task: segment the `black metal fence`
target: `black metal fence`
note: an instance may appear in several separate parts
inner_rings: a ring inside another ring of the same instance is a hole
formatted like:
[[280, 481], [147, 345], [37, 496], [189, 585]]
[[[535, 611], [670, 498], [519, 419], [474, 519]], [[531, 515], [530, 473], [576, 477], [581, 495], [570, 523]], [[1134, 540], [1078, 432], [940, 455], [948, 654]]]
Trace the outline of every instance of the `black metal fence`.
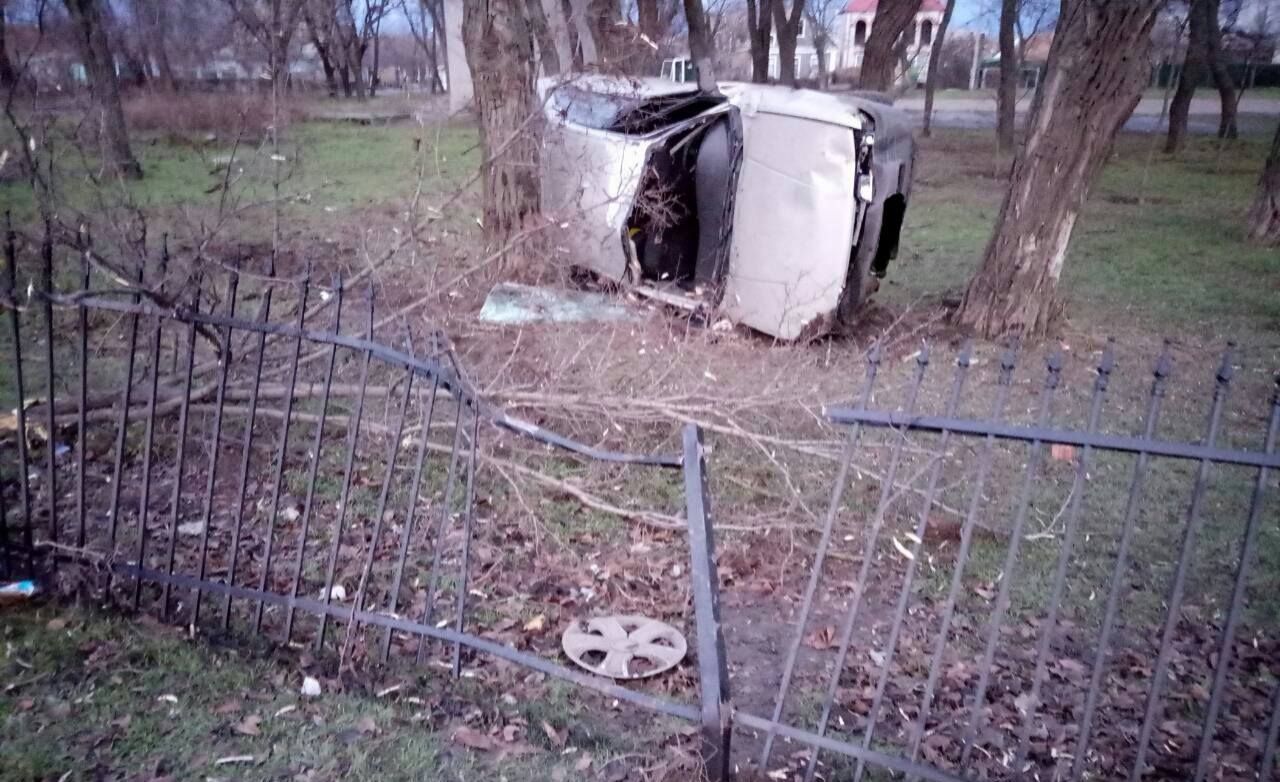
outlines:
[[[1280, 396], [1231, 421], [1262, 450], [1224, 445], [1235, 359], [1229, 350], [1216, 371], [1207, 423], [1200, 442], [1158, 436], [1173, 367], [1168, 348], [1155, 364], [1138, 436], [1104, 425], [1115, 365], [1111, 346], [1101, 352], [1081, 416], [1066, 416], [1063, 359], [1052, 355], [1026, 421], [1017, 420], [1014, 350], [999, 357], [994, 394], [966, 394], [974, 362], [967, 346], [926, 416], [928, 349], [920, 351], [899, 412], [872, 409], [882, 358], [873, 350], [858, 404], [828, 408], [826, 418], [848, 430], [829, 504], [781, 664], [771, 713], [735, 708], [721, 628], [720, 594], [701, 433], [688, 427], [680, 455], [636, 455], [599, 450], [510, 416], [480, 399], [450, 355], [433, 344], [419, 357], [408, 333], [377, 317], [372, 295], [354, 296], [344, 283], [219, 266], [173, 269], [167, 253], [133, 270], [114, 267], [82, 236], [57, 253], [47, 234], [23, 277], [13, 232], [5, 246], [6, 401], [13, 413], [0, 420], [0, 576], [55, 573], [81, 590], [206, 631], [262, 635], [347, 659], [409, 659], [459, 670], [472, 655], [494, 656], [632, 704], [701, 725], [708, 774], [722, 780], [751, 759], [780, 778], [1021, 779], [1272, 778], [1280, 715], [1280, 636], [1274, 595], [1280, 587], [1280, 527], [1273, 499]], [[598, 678], [485, 634], [469, 611], [478, 491], [485, 478], [478, 441], [496, 428], [594, 460], [684, 470], [698, 695], [687, 700]], [[879, 435], [877, 479], [866, 480], [856, 459]]]
[[[1063, 357], [1051, 355], [1030, 422], [1007, 422], [1016, 355], [1012, 348], [1003, 354], [987, 418], [958, 416], [972, 362], [968, 346], [959, 355], [938, 416], [918, 413], [930, 353], [921, 351], [900, 412], [868, 409], [881, 358], [873, 352], [859, 404], [827, 408], [828, 420], [849, 428], [838, 476], [783, 664], [774, 709], [768, 718], [738, 713], [737, 724], [757, 732], [762, 767], [792, 764], [807, 780], [879, 778], [888, 771], [913, 779], [1272, 779], [1280, 716], [1280, 639], [1274, 616], [1279, 513], [1267, 497], [1280, 463], [1274, 447], [1280, 423], [1280, 385], [1266, 409], [1239, 415], [1263, 449], [1251, 450], [1221, 446], [1228, 392], [1235, 372], [1230, 348], [1217, 369], [1202, 442], [1165, 441], [1156, 436], [1172, 368], [1169, 346], [1155, 364], [1140, 436], [1102, 432], [1100, 425], [1116, 360], [1109, 343], [1098, 360], [1082, 428], [1055, 425], [1055, 396], [1062, 396]], [[876, 429], [885, 434], [883, 471], [874, 494], [849, 496], [859, 443]], [[853, 563], [841, 570], [831, 555], [839, 540], [837, 521], [859, 515]], [[817, 657], [806, 698], [796, 695], [801, 657]], [[834, 623], [821, 644], [835, 655], [808, 653], [822, 613]], [[777, 747], [778, 737], [807, 748], [801, 760]], [[1262, 536], [1268, 548], [1262, 573], [1256, 570]], [[1050, 526], [1032, 530], [1033, 513]]]
[[[404, 660], [448, 666], [456, 677], [472, 655], [496, 657], [656, 712], [704, 724], [710, 764], [724, 760], [725, 667], [715, 619], [715, 572], [699, 432], [689, 429], [682, 454], [636, 455], [601, 450], [511, 416], [481, 399], [440, 344], [418, 357], [406, 329], [397, 334], [402, 351], [377, 340], [401, 326], [379, 320], [372, 292], [354, 296], [341, 279], [318, 285], [309, 275], [282, 276], [270, 261], [258, 272], [205, 262], [176, 270], [167, 251], [126, 270], [98, 255], [88, 237], [65, 237], [57, 252], [48, 230], [32, 254], [21, 253], [15, 232], [6, 235], [3, 311], [8, 328], [3, 388], [14, 410], [0, 428], [0, 578], [42, 576], [45, 581], [207, 632], [263, 636], [281, 643], [306, 644], [343, 662]], [[473, 541], [476, 537], [479, 439], [495, 429], [592, 460], [663, 470], [683, 467], [688, 494], [691, 568], [701, 579], [695, 602], [703, 703], [681, 701], [655, 690], [623, 686], [490, 636], [472, 618]]]

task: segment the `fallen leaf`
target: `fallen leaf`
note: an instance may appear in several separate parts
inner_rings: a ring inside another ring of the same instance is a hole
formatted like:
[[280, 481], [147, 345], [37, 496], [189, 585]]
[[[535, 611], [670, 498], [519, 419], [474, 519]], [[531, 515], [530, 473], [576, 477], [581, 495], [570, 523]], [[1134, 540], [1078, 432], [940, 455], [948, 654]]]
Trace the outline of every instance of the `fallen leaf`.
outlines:
[[260, 724], [262, 720], [261, 716], [256, 714], [252, 714], [247, 716], [233, 727], [234, 731], [242, 735], [253, 736], [257, 736], [261, 735]]
[[512, 743], [517, 739], [519, 731], [519, 726], [508, 724], [502, 729], [503, 740], [508, 743]]
[[451, 736], [452, 741], [468, 748], [481, 751], [492, 751], [496, 749], [498, 744], [491, 736], [466, 726], [461, 726], [455, 730]]
[[542, 632], [545, 628], [546, 622], [546, 618], [545, 614], [540, 614], [525, 623], [523, 627], [524, 631], [534, 633]]
[[375, 720], [370, 716], [366, 716], [357, 721], [355, 728], [362, 733], [372, 735], [377, 733], [378, 729]]
[[564, 734], [558, 733], [547, 721], [542, 721], [541, 726], [543, 731], [553, 745], [559, 748], [564, 747], [567, 738]]
[[1051, 458], [1055, 461], [1063, 461], [1070, 462], [1075, 460], [1075, 447], [1067, 444], [1053, 444], [1051, 447]]
[[580, 759], [575, 763], [574, 768], [578, 773], [586, 772], [591, 767], [593, 759], [589, 753], [584, 753]]
[[825, 650], [835, 647], [835, 630], [834, 626], [824, 626], [817, 629], [806, 638], [806, 644], [811, 648], [818, 650]]
[[226, 715], [236, 713], [242, 710], [242, 703], [237, 699], [232, 699], [222, 703], [215, 708], [214, 713], [218, 715]]
[[203, 521], [195, 521], [193, 522], [188, 522], [178, 525], [177, 530], [180, 535], [189, 536], [197, 536], [202, 534], [205, 529], [205, 525]]
[[59, 631], [63, 629], [67, 626], [67, 621], [62, 618], [55, 618], [49, 620], [46, 626], [49, 631]]

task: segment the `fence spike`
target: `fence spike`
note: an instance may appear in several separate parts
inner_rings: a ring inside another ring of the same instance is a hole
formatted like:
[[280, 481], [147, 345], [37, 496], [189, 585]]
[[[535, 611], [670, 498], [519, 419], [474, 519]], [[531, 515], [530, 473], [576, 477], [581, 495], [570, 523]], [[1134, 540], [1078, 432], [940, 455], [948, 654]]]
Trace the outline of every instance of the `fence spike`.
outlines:
[[[147, 401], [141, 488], [138, 512], [136, 564], [140, 568], [145, 567], [147, 532], [146, 526], [151, 496], [151, 465], [154, 448], [156, 406], [160, 368], [160, 360], [163, 320], [160, 316], [155, 316], [152, 334], [150, 357], [150, 379]], [[137, 611], [140, 607], [142, 583], [143, 579], [139, 576], [133, 579], [133, 610]], [[168, 258], [166, 253], [161, 253], [158, 290], [163, 297]]]
[[[835, 521], [848, 481], [852, 459], [863, 430], [862, 424], [856, 424], [850, 428], [843, 447], [837, 475], [824, 519], [821, 533], [810, 575], [802, 599], [795, 632], [792, 636], [782, 670], [781, 680], [772, 715], [771, 725], [778, 724], [785, 709], [794, 670], [831, 541]], [[870, 402], [880, 365], [879, 341], [867, 354], [866, 373], [857, 408], [864, 411]], [[775, 730], [771, 726], [766, 733], [759, 764], [763, 768], [768, 766], [775, 737]]]
[[[294, 348], [290, 360], [288, 394], [285, 399], [280, 438], [275, 457], [275, 473], [272, 485], [272, 492], [267, 519], [267, 530], [261, 577], [259, 583], [259, 591], [267, 591], [273, 562], [275, 527], [278, 516], [285, 464], [288, 452], [287, 448], [297, 381], [302, 342], [301, 332], [305, 329], [305, 324], [311, 277], [311, 265], [308, 261], [304, 278], [301, 284], [300, 299], [298, 310], [298, 326], [299, 334], [294, 340]], [[255, 613], [254, 634], [261, 634], [266, 602], [260, 599]]]
[[[461, 637], [465, 628], [465, 613], [469, 580], [470, 555], [474, 517], [475, 477], [477, 457], [480, 413], [476, 406], [472, 404], [472, 421], [466, 483], [464, 493], [463, 524], [463, 547], [459, 570], [459, 584], [457, 588], [455, 630]], [[461, 677], [461, 644], [455, 641], [453, 648], [452, 671], [455, 678]]]
[[[326, 573], [323, 600], [326, 605], [331, 604], [338, 557], [348, 509], [354, 466], [354, 460], [359, 441], [359, 435], [364, 409], [369, 370], [372, 354], [366, 349], [363, 353], [355, 410], [349, 421], [348, 429], [349, 435], [342, 487], [340, 495], [338, 511]], [[367, 309], [368, 313], [366, 337], [371, 340], [374, 323], [374, 302], [371, 286], [367, 290]], [[316, 650], [323, 650], [328, 622], [328, 613], [320, 615], [320, 624], [316, 639]]]
[[[1017, 509], [1010, 535], [1009, 546], [1003, 563], [996, 601], [988, 626], [989, 630], [979, 669], [979, 677], [961, 756], [961, 767], [968, 766], [985, 714], [986, 691], [989, 684], [995, 649], [1009, 604], [1011, 586], [1015, 579], [1017, 563], [1034, 481], [1043, 459], [1043, 441], [1038, 438], [1031, 442], [1031, 450], [1019, 492]], [[1063, 360], [1062, 350], [1058, 347], [1048, 358], [1046, 376], [1040, 397], [1037, 427], [1045, 428], [1052, 422], [1054, 394], [1060, 383]]]
[[[1144, 717], [1138, 740], [1137, 754], [1130, 776], [1131, 782], [1137, 782], [1145, 773], [1145, 762], [1151, 736], [1160, 707], [1160, 702], [1173, 644], [1173, 635], [1181, 618], [1181, 604], [1184, 593], [1186, 576], [1194, 549], [1199, 526], [1203, 499], [1207, 489], [1211, 460], [1203, 459], [1199, 464], [1174, 574], [1166, 604], [1166, 616], [1161, 635], [1161, 643], [1144, 711]], [[1217, 372], [1208, 424], [1207, 445], [1213, 448], [1219, 434], [1222, 414], [1233, 373], [1235, 343], [1228, 343]]]
[[[457, 405], [454, 424], [454, 435], [444, 493], [441, 504], [440, 518], [433, 541], [432, 561], [430, 567], [426, 600], [424, 607], [422, 624], [431, 626], [434, 609], [435, 597], [439, 581], [440, 562], [449, 524], [461, 439], [463, 406], [459, 398]], [[415, 658], [416, 664], [422, 664], [426, 638], [420, 636]], [[429, 534], [428, 539], [433, 539]]]
[[[213, 523], [213, 498], [221, 449], [221, 439], [228, 375], [234, 356], [231, 341], [232, 331], [230, 326], [224, 326], [221, 332], [220, 361], [212, 434], [210, 441], [210, 465], [206, 484], [201, 539], [198, 579], [203, 582], [206, 576], [210, 536]], [[229, 272], [227, 318], [234, 318], [237, 302], [239, 278], [238, 269], [232, 268]], [[198, 629], [204, 588], [197, 587], [194, 594], [191, 626]]]
[[[329, 403], [336, 357], [336, 343], [330, 343], [328, 360], [322, 396], [320, 416], [316, 429], [299, 536], [293, 583], [291, 589], [291, 600], [288, 607], [283, 637], [285, 643], [291, 642], [296, 609], [295, 602], [298, 596], [305, 562], [305, 549], [314, 499], [318, 468], [320, 463], [324, 429]], [[341, 274], [334, 277], [335, 308], [333, 334], [340, 334], [343, 296], [343, 286]]]
[[[82, 297], [77, 303], [78, 365], [79, 374], [76, 463], [77, 485], [76, 501], [78, 522], [77, 547], [83, 549], [86, 544], [86, 480], [85, 461], [87, 446], [87, 431], [88, 357], [88, 311]], [[88, 295], [91, 284], [91, 268], [89, 258], [90, 237], [87, 228], [82, 231], [81, 270], [81, 297]]]
[[[1255, 555], [1260, 528], [1259, 522], [1269, 479], [1269, 469], [1260, 466], [1254, 483], [1226, 621], [1221, 633], [1209, 702], [1204, 721], [1197, 759], [1195, 782], [1202, 782], [1208, 772], [1216, 723], [1221, 707], [1227, 674], [1230, 668], [1235, 636], [1238, 630], [1241, 609], [1247, 598], [1247, 581]], [[1280, 428], [1280, 377], [1276, 378], [1269, 421], [1264, 443], [1264, 452], [1270, 454], [1275, 452], [1277, 433]], [[1259, 779], [1267, 779], [1269, 775], [1261, 775]]]
[[[1107, 664], [1108, 647], [1113, 630], [1117, 610], [1123, 591], [1123, 583], [1146, 471], [1150, 456], [1146, 451], [1139, 451], [1130, 481], [1122, 525], [1122, 530], [1112, 574], [1096, 653], [1074, 750], [1070, 778], [1078, 782], [1083, 776], [1098, 699]], [[1167, 381], [1172, 372], [1171, 343], [1167, 338], [1152, 371], [1153, 378], [1144, 419], [1143, 440], [1152, 441], [1157, 431]]]
[[[880, 484], [879, 497], [864, 549], [854, 593], [843, 619], [839, 637], [839, 644], [834, 667], [823, 698], [823, 706], [816, 733], [824, 737], [838, 690], [840, 677], [843, 671], [863, 602], [878, 540], [895, 482], [905, 438], [900, 436], [895, 438], [889, 465]], [[914, 414], [919, 391], [926, 373], [928, 356], [924, 351], [917, 359], [917, 364], [905, 406], [908, 415]], [[816, 774], [820, 750], [815, 747], [809, 755], [805, 778], [807, 782], [812, 782]]]
[[[1065, 514], [1063, 537], [1055, 566], [1048, 606], [1048, 614], [1040, 626], [1028, 705], [1023, 711], [1017, 741], [1013, 769], [1022, 769], [1025, 760], [1032, 720], [1037, 711], [1051, 645], [1057, 624], [1068, 567], [1078, 535], [1079, 525], [1079, 513], [1087, 486], [1088, 470], [1092, 447], [1085, 445], [1078, 458]], [[1089, 433], [1096, 432], [1114, 364], [1114, 340], [1109, 338], [1097, 366], [1086, 426]]]
[[[174, 573], [179, 521], [181, 517], [181, 496], [185, 467], [193, 377], [196, 358], [196, 344], [197, 328], [194, 316], [198, 315], [201, 303], [201, 291], [203, 283], [203, 270], [197, 268], [190, 296], [191, 303], [190, 308], [192, 319], [188, 320], [186, 345], [187, 359], [183, 384], [183, 396], [179, 414], [176, 475], [172, 494], [167, 557], [167, 573], [171, 577]], [[170, 615], [172, 582], [167, 579], [163, 587], [163, 616], [167, 621]]]
[[[415, 522], [415, 512], [419, 496], [424, 466], [429, 452], [429, 434], [434, 415], [435, 401], [440, 385], [439, 376], [432, 376], [432, 385], [425, 412], [420, 414], [421, 426], [421, 437], [405, 515], [405, 520], [391, 586], [388, 613], [395, 615], [398, 609], [400, 592], [405, 565]], [[381, 659], [383, 663], [388, 662], [393, 629], [387, 626], [382, 640]]]
[[[884, 651], [862, 742], [863, 750], [870, 749], [878, 717], [886, 690], [902, 627], [908, 609], [916, 570], [943, 469], [943, 464], [950, 442], [951, 430], [943, 429], [937, 449], [940, 454], [931, 465], [924, 500], [915, 526], [905, 570]], [[957, 359], [952, 385], [945, 409], [947, 418], [955, 416], [960, 405], [971, 363], [972, 342], [967, 339]], [[855, 767], [854, 780], [860, 782], [865, 769], [865, 763], [860, 758]]]
[[[115, 458], [111, 482], [111, 500], [109, 514], [110, 535], [109, 542], [111, 559], [116, 556], [116, 547], [124, 453], [126, 444], [137, 344], [139, 315], [135, 312], [128, 317], [130, 321], [124, 385], [121, 397], [121, 407], [115, 447]], [[130, 298], [135, 308], [139, 303], [140, 297], [139, 291], [145, 282], [145, 271], [144, 264], [140, 262], [137, 270], [135, 291]], [[106, 575], [105, 593], [110, 594], [112, 572], [108, 571]]]
[[55, 335], [52, 298], [54, 294], [52, 226], [47, 216], [44, 221], [44, 232], [41, 244], [42, 278], [42, 297], [46, 337], [45, 343], [47, 413], [46, 426], [47, 430], [46, 445], [46, 500], [48, 505], [50, 541], [56, 545], [58, 541], [58, 513], [57, 508], [58, 480], [56, 459], [57, 453], [57, 432], [55, 406], [56, 382]]
[[[266, 330], [258, 330], [255, 360], [243, 440], [236, 503], [233, 511], [234, 517], [227, 577], [227, 584], [234, 586], [239, 560], [239, 553], [244, 515], [244, 506], [252, 454], [253, 439], [266, 346]], [[274, 286], [269, 264], [267, 271], [268, 278], [259, 312], [255, 319], [257, 324], [265, 324], [269, 321]], [[223, 633], [230, 629], [232, 597], [229, 591], [224, 597], [221, 622]]]
[[[989, 433], [984, 441], [966, 515], [961, 528], [959, 545], [938, 632], [931, 655], [927, 678], [918, 713], [911, 730], [910, 759], [913, 764], [918, 759], [926, 724], [932, 709], [934, 695], [941, 670], [941, 662], [947, 646], [956, 605], [959, 598], [964, 570], [967, 564], [978, 513], [984, 498], [984, 491], [992, 465], [995, 437]], [[1011, 341], [1002, 352], [997, 391], [988, 419], [996, 423], [1003, 420], [1018, 356], [1017, 342]]]

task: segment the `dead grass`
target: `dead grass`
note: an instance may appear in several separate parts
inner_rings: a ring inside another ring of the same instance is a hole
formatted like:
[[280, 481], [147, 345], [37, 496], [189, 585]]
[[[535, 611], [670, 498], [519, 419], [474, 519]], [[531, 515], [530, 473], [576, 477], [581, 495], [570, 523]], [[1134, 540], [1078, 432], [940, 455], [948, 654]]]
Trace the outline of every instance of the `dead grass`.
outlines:
[[[132, 133], [154, 133], [189, 141], [205, 141], [220, 140], [225, 143], [240, 137], [248, 143], [255, 143], [264, 138], [273, 122], [273, 109], [270, 95], [258, 93], [221, 93], [186, 92], [175, 94], [153, 92], [132, 95], [125, 102], [126, 121]], [[292, 122], [296, 115], [287, 102], [279, 110], [281, 130]]]

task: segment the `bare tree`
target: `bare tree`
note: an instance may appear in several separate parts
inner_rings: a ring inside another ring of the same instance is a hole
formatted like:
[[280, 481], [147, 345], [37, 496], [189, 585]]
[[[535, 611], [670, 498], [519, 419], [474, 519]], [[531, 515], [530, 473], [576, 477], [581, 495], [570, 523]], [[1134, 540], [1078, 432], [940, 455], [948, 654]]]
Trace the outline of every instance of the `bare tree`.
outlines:
[[1061, 309], [1056, 290], [1074, 227], [1091, 186], [1112, 148], [1116, 134], [1133, 111], [1149, 78], [1151, 31], [1162, 0], [1064, 0], [1043, 82], [1035, 98], [1026, 142], [1014, 162], [1010, 184], [980, 267], [968, 285], [954, 320], [989, 338], [1015, 332], [1034, 337], [1048, 333]]
[[1256, 198], [1249, 214], [1248, 223], [1249, 236], [1251, 240], [1261, 244], [1271, 246], [1280, 245], [1280, 126], [1278, 126], [1258, 186]]
[[7, 31], [6, 8], [4, 2], [0, 2], [0, 90], [7, 92], [11, 90], [17, 85], [18, 77], [8, 52], [7, 41]]
[[[709, 30], [702, 6], [701, 0], [684, 0], [684, 7], [689, 33], [690, 54], [696, 69], [699, 88], [708, 92], [716, 92], [718, 88], [712, 60], [713, 49]], [[799, 4], [804, 0], [795, 0]]]
[[440, 0], [401, 0], [403, 11], [411, 33], [420, 49], [424, 52], [430, 72], [431, 84], [430, 88], [433, 93], [444, 90], [444, 86], [440, 70], [440, 64], [443, 58], [440, 49], [440, 32], [443, 27], [443, 10]]
[[98, 0], [66, 0], [66, 5], [75, 26], [77, 45], [86, 70], [93, 113], [97, 122], [101, 143], [103, 165], [110, 174], [130, 179], [142, 178], [143, 172], [130, 147], [113, 56], [108, 42], [103, 11]]
[[535, 62], [533, 37], [526, 19], [523, 0], [465, 0], [462, 29], [466, 58], [472, 78], [484, 159], [482, 166], [484, 228], [491, 238], [502, 242], [521, 229], [539, 211], [538, 144], [536, 133], [530, 132], [530, 120], [538, 109], [534, 99]]
[[773, 0], [746, 0], [747, 24], [750, 54], [752, 62], [752, 81], [758, 83], [767, 83], [769, 78], [768, 70], [772, 33], [772, 13], [771, 4]]
[[796, 87], [795, 58], [798, 38], [804, 16], [805, 0], [792, 0], [791, 10], [788, 14], [785, 4], [786, 0], [771, 0], [774, 27], [777, 34], [777, 45], [779, 61], [779, 83]]
[[1164, 151], [1169, 154], [1177, 153], [1183, 146], [1187, 130], [1191, 103], [1196, 89], [1207, 73], [1208, 41], [1208, 14], [1212, 12], [1208, 0], [1191, 0], [1187, 18], [1188, 42], [1177, 84], [1169, 108], [1169, 124]]
[[304, 0], [224, 0], [237, 22], [267, 53], [268, 72], [274, 88], [280, 95], [287, 89], [289, 72], [289, 48], [297, 28]]
[[1234, 139], [1238, 136], [1236, 87], [1228, 69], [1222, 46], [1222, 31], [1220, 22], [1221, 8], [1221, 0], [1203, 0], [1207, 5], [1205, 54], [1208, 67], [1220, 97], [1220, 120], [1218, 137]]
[[1018, 0], [1002, 0], [999, 23], [1000, 77], [997, 93], [997, 142], [1000, 149], [1009, 150], [1014, 149], [1015, 139], [1016, 105], [1018, 74], [1020, 69], [1019, 54], [1015, 36], [1018, 14]]
[[544, 73], [550, 75], [560, 74], [561, 69], [559, 57], [551, 27], [541, 0], [525, 0], [526, 9], [531, 29], [537, 44], [538, 56]]
[[825, 90], [829, 85], [830, 76], [827, 65], [827, 56], [835, 40], [838, 23], [847, 4], [846, 0], [807, 0], [805, 12], [811, 29], [811, 37], [818, 61], [818, 87]]
[[860, 87], [865, 90], [888, 91], [893, 87], [901, 54], [900, 44], [903, 35], [918, 13], [922, 0], [882, 0], [878, 5], [866, 46], [860, 76]]
[[330, 97], [337, 97], [339, 92], [338, 71], [342, 68], [344, 73], [343, 84], [345, 94], [350, 95], [350, 79], [344, 58], [339, 62], [341, 44], [337, 39], [336, 21], [331, 0], [304, 0], [301, 13], [310, 41], [320, 60]]
[[945, 11], [932, 43], [926, 78], [924, 114], [922, 132], [925, 137], [931, 136], [931, 120], [935, 93], [944, 55], [946, 36], [954, 11], [956, 0], [947, 0]]

